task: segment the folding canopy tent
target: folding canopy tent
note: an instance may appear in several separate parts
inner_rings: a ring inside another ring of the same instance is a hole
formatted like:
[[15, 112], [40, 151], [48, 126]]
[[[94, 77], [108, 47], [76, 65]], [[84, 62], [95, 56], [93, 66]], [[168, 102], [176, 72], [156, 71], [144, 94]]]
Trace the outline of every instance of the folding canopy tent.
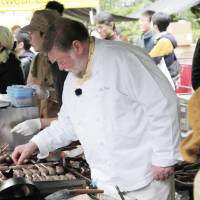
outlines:
[[[44, 8], [44, 7], [49, 0], [0, 0], [0, 11], [31, 11]], [[63, 4], [65, 8], [98, 8], [99, 6], [99, 0], [58, 0], [59, 2]]]
[[153, 11], [158, 12], [159, 11], [164, 12], [170, 15], [173, 14], [178, 13], [194, 6], [200, 3], [200, 0], [158, 0], [148, 6], [137, 12], [132, 13], [128, 15], [128, 17], [137, 18], [139, 18], [140, 14], [145, 10], [155, 10]]
[[[89, 22], [90, 20], [90, 11], [92, 11], [94, 15], [95, 15], [97, 11], [95, 10], [97, 9], [91, 8], [74, 8], [68, 9], [67, 7], [64, 11], [64, 14], [68, 16], [70, 16], [74, 18], [81, 19], [81, 20]], [[138, 19], [136, 18], [126, 17], [118, 15], [112, 14], [111, 14], [113, 18], [113, 19], [115, 22], [126, 21], [133, 21]]]
[[[100, 5], [99, 2], [101, 0], [56, 0], [63, 4], [65, 8], [64, 13], [66, 15], [85, 21], [89, 22], [90, 20], [90, 11], [92, 10], [93, 13], [96, 14], [96, 10], [98, 10]], [[0, 0], [0, 11], [6, 12], [11, 11], [15, 12], [18, 11], [33, 11], [39, 9], [43, 9], [49, 0], [4, 0]], [[112, 14], [114, 21], [128, 21], [135, 20], [134, 18], [126, 17], [121, 16]]]

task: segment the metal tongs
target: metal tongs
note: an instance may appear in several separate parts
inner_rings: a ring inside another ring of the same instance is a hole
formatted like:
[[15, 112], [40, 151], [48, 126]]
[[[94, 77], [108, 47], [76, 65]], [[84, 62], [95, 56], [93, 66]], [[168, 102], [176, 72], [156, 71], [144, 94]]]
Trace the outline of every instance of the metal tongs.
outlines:
[[115, 187], [119, 195], [122, 200], [126, 200], [125, 199], [122, 192], [120, 190], [118, 186], [116, 185]]
[[[115, 187], [119, 195], [122, 200], [125, 200], [123, 193], [122, 193], [117, 185]], [[135, 198], [133, 199], [131, 200], [138, 200]]]
[[8, 144], [4, 143], [6, 144], [1, 144], [0, 147], [0, 154], [4, 153], [8, 148], [9, 144]]

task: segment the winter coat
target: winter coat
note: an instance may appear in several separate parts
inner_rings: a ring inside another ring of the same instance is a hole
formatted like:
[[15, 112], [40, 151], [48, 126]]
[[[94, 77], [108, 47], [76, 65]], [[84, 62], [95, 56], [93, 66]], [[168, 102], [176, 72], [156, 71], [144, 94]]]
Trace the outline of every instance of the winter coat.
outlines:
[[21, 62], [21, 66], [24, 76], [25, 81], [26, 83], [27, 79], [29, 72], [31, 63], [34, 56], [35, 55], [32, 51], [28, 50], [26, 51], [21, 55], [20, 54], [19, 58]]
[[143, 34], [142, 35], [138, 42], [138, 45], [143, 48], [148, 52], [150, 52], [153, 48], [155, 44], [156, 39], [155, 37], [155, 33], [151, 31]]
[[185, 161], [193, 163], [199, 160], [200, 158], [200, 88], [198, 88], [191, 98], [188, 104], [188, 115], [190, 127], [192, 128], [192, 133], [181, 142], [180, 149], [182, 156]]
[[9, 56], [8, 61], [7, 59], [6, 63], [0, 63], [0, 93], [1, 93], [5, 94], [7, 86], [10, 86], [14, 84], [23, 85], [24, 83], [24, 79], [22, 70], [20, 66], [20, 62], [17, 58], [13, 53], [10, 53]]

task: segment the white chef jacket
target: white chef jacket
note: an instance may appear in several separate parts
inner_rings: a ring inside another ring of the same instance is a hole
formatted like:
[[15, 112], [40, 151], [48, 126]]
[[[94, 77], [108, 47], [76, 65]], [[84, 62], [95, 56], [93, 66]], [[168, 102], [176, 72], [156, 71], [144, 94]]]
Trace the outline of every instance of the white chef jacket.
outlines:
[[[144, 187], [152, 181], [151, 165], [162, 166], [173, 166], [179, 158], [178, 146], [180, 137], [177, 98], [169, 82], [159, 70], [149, 56], [145, 54], [143, 50], [138, 47], [120, 42], [101, 40], [96, 39], [94, 53], [89, 66], [90, 76], [82, 85], [78, 85], [78, 78], [70, 72], [65, 82], [63, 94], [63, 104], [59, 113], [58, 119], [32, 139], [39, 147], [40, 154], [46, 155], [57, 148], [67, 145], [72, 141], [79, 139], [83, 147], [86, 159], [90, 166], [92, 178], [97, 181], [97, 186], [105, 190], [105, 194], [114, 192], [114, 186], [118, 185], [121, 191], [128, 191], [138, 189]], [[78, 96], [74, 93], [77, 88], [82, 89], [82, 94]]]

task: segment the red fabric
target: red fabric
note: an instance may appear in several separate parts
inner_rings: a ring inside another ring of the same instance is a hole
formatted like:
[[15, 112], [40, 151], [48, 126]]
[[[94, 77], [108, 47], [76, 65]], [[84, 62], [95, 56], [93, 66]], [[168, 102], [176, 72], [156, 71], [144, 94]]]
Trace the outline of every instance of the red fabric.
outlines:
[[191, 78], [192, 66], [190, 65], [182, 64], [181, 66], [180, 79], [180, 83], [178, 84], [179, 86], [180, 87], [176, 88], [176, 93], [192, 93], [192, 87]]

